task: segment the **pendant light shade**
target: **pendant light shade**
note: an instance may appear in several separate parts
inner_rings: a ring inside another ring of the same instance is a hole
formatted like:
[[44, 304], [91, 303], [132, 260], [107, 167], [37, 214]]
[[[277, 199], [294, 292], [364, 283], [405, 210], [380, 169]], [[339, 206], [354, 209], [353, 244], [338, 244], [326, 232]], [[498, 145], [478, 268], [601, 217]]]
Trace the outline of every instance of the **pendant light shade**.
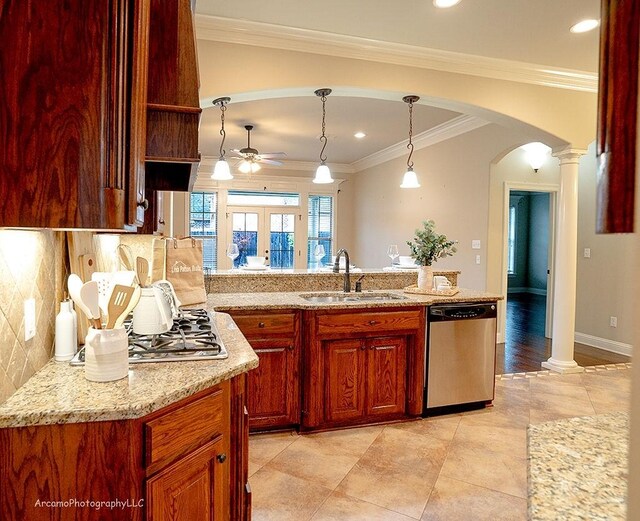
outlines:
[[224, 126], [226, 106], [230, 101], [230, 97], [223, 97], [213, 100], [213, 105], [220, 107], [221, 113], [221, 127], [220, 134], [222, 138], [219, 151], [220, 155], [218, 160], [214, 168], [214, 171], [211, 177], [212, 179], [221, 181], [233, 179], [229, 165], [225, 158], [224, 141], [225, 143], [226, 134]]
[[413, 129], [412, 124], [413, 104], [419, 100], [420, 97], [413, 95], [403, 97], [403, 101], [408, 104], [409, 110], [409, 140], [407, 147], [409, 150], [409, 155], [407, 161], [407, 170], [404, 175], [400, 188], [418, 188], [421, 186], [419, 182], [416, 174], [413, 169], [412, 154], [413, 154], [414, 146], [412, 140]]
[[238, 168], [240, 170], [239, 171], [246, 174], [258, 172], [261, 168], [259, 164], [253, 161], [242, 160]]
[[322, 134], [320, 138], [323, 144], [320, 154], [320, 164], [316, 170], [316, 174], [313, 180], [313, 183], [320, 184], [328, 184], [334, 182], [329, 168], [326, 164], [326, 156], [324, 153], [327, 143], [327, 138], [325, 134], [326, 102], [327, 96], [332, 92], [331, 89], [325, 88], [323, 89], [319, 89], [315, 91], [316, 96], [320, 97], [322, 101]]

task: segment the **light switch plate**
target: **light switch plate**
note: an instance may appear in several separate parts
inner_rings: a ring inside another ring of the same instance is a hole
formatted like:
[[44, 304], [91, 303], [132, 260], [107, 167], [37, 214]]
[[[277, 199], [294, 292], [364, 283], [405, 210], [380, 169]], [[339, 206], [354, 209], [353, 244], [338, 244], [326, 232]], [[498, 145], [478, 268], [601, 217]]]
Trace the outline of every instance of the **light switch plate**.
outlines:
[[36, 312], [35, 299], [31, 298], [24, 301], [24, 321], [25, 341], [29, 341], [31, 339], [35, 337], [36, 331]]
[[479, 240], [472, 240], [472, 249], [480, 249], [481, 247], [481, 241]]
[[481, 257], [480, 255], [476, 255], [475, 261], [478, 266], [481, 262]]
[[584, 248], [583, 257], [586, 258], [590, 258], [591, 254], [591, 252], [590, 248]]

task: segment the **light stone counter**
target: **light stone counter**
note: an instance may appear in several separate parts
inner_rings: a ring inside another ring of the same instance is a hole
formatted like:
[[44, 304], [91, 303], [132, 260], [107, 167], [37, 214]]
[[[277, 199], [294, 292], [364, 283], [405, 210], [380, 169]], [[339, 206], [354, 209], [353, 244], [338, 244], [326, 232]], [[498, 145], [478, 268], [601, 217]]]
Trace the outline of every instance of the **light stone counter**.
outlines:
[[217, 326], [229, 354], [229, 358], [222, 360], [131, 364], [128, 378], [116, 382], [100, 383], [85, 380], [83, 367], [72, 367], [68, 363], [51, 361], [10, 397], [0, 408], [0, 428], [36, 425], [87, 422], [138, 418], [258, 366], [258, 358], [231, 318], [226, 314], [216, 314]]
[[[470, 302], [491, 302], [503, 299], [502, 295], [465, 289], [460, 289], [459, 293], [451, 297], [409, 294], [400, 290], [382, 291], [382, 293], [392, 293], [408, 297], [404, 300], [369, 301], [365, 300], [354, 302], [318, 303], [306, 301], [302, 296], [320, 294], [312, 292], [293, 292], [235, 293], [208, 294], [207, 307], [217, 311], [247, 310], [288, 309], [314, 309], [389, 308], [399, 308], [417, 306], [425, 306], [436, 304]], [[365, 293], [380, 293], [380, 291], [364, 292]]]
[[588, 417], [574, 418], [528, 426], [529, 459], [529, 519], [533, 521], [571, 521], [575, 520], [612, 521], [626, 519], [626, 500], [627, 486], [629, 417], [627, 413], [619, 412]]

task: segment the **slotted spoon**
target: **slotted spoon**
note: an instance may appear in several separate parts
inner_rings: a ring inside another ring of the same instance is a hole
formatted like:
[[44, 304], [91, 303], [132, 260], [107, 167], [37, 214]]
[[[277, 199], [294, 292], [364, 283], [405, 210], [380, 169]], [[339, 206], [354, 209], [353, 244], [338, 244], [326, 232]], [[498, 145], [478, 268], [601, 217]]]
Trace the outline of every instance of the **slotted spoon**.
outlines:
[[127, 310], [135, 289], [131, 286], [119, 285], [115, 285], [112, 292], [108, 307], [108, 319], [106, 329], [113, 329], [123, 313]]
[[139, 283], [141, 287], [146, 287], [149, 271], [149, 264], [146, 258], [140, 257], [136, 257], [136, 271]]

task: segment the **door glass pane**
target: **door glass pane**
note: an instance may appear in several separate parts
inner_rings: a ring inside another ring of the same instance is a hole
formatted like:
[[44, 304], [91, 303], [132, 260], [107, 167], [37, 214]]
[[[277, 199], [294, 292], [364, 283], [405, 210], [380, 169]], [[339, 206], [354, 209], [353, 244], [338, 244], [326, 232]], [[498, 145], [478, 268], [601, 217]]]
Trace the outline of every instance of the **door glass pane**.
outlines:
[[[330, 262], [332, 253], [333, 201], [332, 196], [316, 195], [309, 196], [308, 225], [307, 264], [310, 267], [320, 267]], [[323, 245], [326, 254], [321, 259], [317, 260], [314, 254], [316, 245]]]
[[270, 221], [270, 263], [272, 268], [293, 268], [294, 264], [294, 232], [295, 214], [271, 214]]
[[239, 257], [235, 259], [234, 264], [235, 268], [246, 264], [246, 256], [257, 256], [258, 222], [258, 214], [250, 212], [235, 212], [232, 214], [233, 236], [233, 242], [237, 244], [240, 253]]
[[203, 241], [203, 267], [215, 270], [217, 266], [217, 194], [204, 192], [192, 192], [190, 195], [190, 235], [197, 237]]

